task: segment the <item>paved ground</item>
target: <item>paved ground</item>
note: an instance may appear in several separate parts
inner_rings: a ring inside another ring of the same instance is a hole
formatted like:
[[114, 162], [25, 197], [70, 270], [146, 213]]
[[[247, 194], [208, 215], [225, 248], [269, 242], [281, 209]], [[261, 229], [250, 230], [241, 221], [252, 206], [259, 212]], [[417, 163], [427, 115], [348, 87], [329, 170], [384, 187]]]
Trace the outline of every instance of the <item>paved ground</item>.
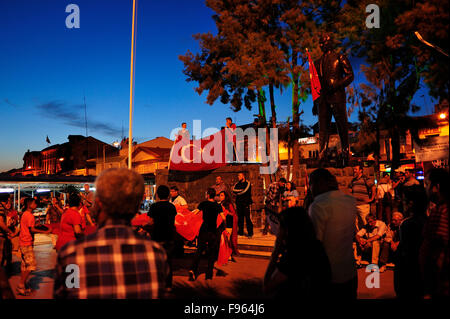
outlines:
[[[187, 254], [184, 258], [179, 258], [174, 261], [174, 279], [173, 298], [182, 298], [202, 297], [207, 298], [251, 298], [255, 299], [264, 298], [261, 289], [262, 281], [269, 259], [259, 257], [236, 257], [236, 263], [231, 262], [227, 265], [215, 268], [213, 280], [206, 282], [204, 271], [207, 261], [203, 259], [199, 269], [200, 275], [195, 282], [189, 282], [187, 273], [191, 260], [191, 256]], [[31, 285], [36, 291], [29, 297], [15, 296], [21, 299], [52, 299], [53, 285], [54, 265], [56, 261], [56, 253], [52, 246], [49, 238], [44, 235], [37, 235], [35, 249], [38, 268], [31, 277]], [[393, 273], [390, 269], [384, 273], [380, 274], [380, 287], [370, 289], [365, 286], [366, 279], [369, 273], [365, 273], [364, 269], [359, 269], [358, 274], [359, 282], [358, 297], [367, 299], [380, 298], [394, 298], [393, 283]], [[19, 281], [20, 271], [20, 259], [14, 255], [14, 272], [9, 281], [14, 293]], [[269, 236], [263, 240], [269, 240]]]

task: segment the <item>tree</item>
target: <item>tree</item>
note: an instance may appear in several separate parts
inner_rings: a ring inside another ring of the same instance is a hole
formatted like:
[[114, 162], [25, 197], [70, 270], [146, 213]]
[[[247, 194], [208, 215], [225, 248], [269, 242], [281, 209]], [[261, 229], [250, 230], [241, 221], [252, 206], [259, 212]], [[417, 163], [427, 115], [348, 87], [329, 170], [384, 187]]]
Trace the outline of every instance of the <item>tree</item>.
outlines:
[[401, 28], [396, 24], [396, 18], [411, 9], [408, 1], [400, 1], [384, 0], [377, 4], [382, 8], [381, 17], [381, 27], [370, 29], [365, 26], [366, 13], [365, 8], [372, 1], [349, 1], [345, 4], [339, 23], [339, 30], [347, 40], [347, 44], [355, 56], [364, 58], [365, 63], [360, 66], [369, 84], [360, 84], [360, 102], [371, 107], [376, 116], [375, 120], [378, 132], [382, 122], [389, 129], [393, 153], [392, 160], [392, 168], [396, 169], [400, 164], [400, 136], [406, 129], [405, 124], [409, 111], [417, 111], [419, 107], [412, 105], [411, 101], [415, 93], [419, 89], [420, 75], [417, 69], [416, 57], [413, 52], [412, 45], [414, 41], [413, 34], [402, 32]]
[[[450, 18], [449, 11], [449, 1], [445, 0], [429, 0], [425, 1], [416, 1], [413, 7], [400, 15], [394, 21], [402, 33], [410, 35], [417, 31], [429, 42], [443, 49], [447, 54], [449, 53], [448, 34], [448, 27]], [[424, 44], [417, 39], [411, 40], [411, 48], [417, 59], [417, 63], [420, 73], [428, 87], [430, 95], [441, 100], [449, 98], [450, 82], [449, 73], [450, 73], [448, 56], [444, 55], [432, 48]]]
[[[293, 93], [292, 104], [292, 113], [293, 129], [296, 135], [300, 130], [300, 103], [305, 101], [310, 91], [308, 70], [306, 66], [307, 59], [306, 48], [310, 49], [313, 56], [319, 54], [318, 39], [322, 30], [334, 28], [327, 19], [335, 17], [340, 7], [340, 1], [332, 1], [260, 0], [208, 0], [206, 5], [215, 11], [214, 19], [219, 33], [215, 37], [211, 33], [194, 35], [200, 41], [201, 53], [194, 55], [188, 51], [185, 55], [180, 57], [185, 67], [183, 71], [190, 81], [196, 81], [200, 85], [195, 89], [199, 94], [208, 89], [207, 103], [212, 104], [220, 97], [221, 103], [231, 102], [234, 111], [240, 111], [243, 99], [246, 107], [250, 109], [253, 102], [258, 101], [260, 120], [266, 122], [264, 87], [268, 86], [272, 116], [272, 127], [276, 127], [276, 109], [273, 92], [274, 88], [283, 89], [291, 84]], [[299, 176], [299, 144], [293, 143], [293, 178], [296, 183]]]

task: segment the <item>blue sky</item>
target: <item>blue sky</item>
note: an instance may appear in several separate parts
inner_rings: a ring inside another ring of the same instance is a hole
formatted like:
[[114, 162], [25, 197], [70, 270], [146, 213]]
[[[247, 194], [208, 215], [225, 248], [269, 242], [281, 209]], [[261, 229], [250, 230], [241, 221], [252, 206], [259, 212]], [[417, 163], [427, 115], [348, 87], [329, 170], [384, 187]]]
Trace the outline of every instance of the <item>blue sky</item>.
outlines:
[[[88, 134], [108, 143], [119, 140], [123, 133], [128, 136], [129, 89], [132, 0], [1, 0], [0, 5], [0, 105], [1, 112], [0, 139], [0, 172], [23, 166], [23, 154], [28, 150], [40, 150], [48, 146], [46, 142], [47, 134], [52, 144], [65, 143], [69, 134], [85, 135], [84, 118], [84, 95], [87, 107]], [[222, 126], [229, 115], [238, 125], [251, 122], [257, 111], [257, 105], [250, 111], [244, 109], [236, 114], [228, 106], [217, 102], [212, 106], [205, 103], [206, 95], [199, 96], [194, 90], [196, 83], [188, 83], [182, 72], [183, 63], [177, 58], [188, 50], [195, 53], [199, 48], [198, 43], [191, 36], [196, 33], [217, 32], [211, 17], [213, 13], [201, 0], [139, 0], [138, 5], [135, 93], [133, 136], [139, 143], [158, 136], [166, 136], [183, 121], [192, 130], [192, 120], [202, 120], [202, 129]], [[286, 120], [291, 114], [292, 91], [288, 89], [281, 95], [277, 93], [276, 101], [279, 120]], [[65, 7], [71, 3], [77, 4], [80, 9], [80, 29], [68, 29], [65, 24], [66, 16]], [[317, 120], [311, 114], [312, 102], [310, 98], [301, 107], [304, 111], [302, 118], [305, 124], [312, 125]], [[417, 104], [424, 105], [421, 114], [430, 113], [433, 102], [424, 92], [417, 94]], [[361, 80], [358, 65], [354, 65], [355, 81]], [[349, 120], [355, 120], [357, 115], [356, 109]], [[268, 104], [266, 109], [270, 115], [270, 108]]]

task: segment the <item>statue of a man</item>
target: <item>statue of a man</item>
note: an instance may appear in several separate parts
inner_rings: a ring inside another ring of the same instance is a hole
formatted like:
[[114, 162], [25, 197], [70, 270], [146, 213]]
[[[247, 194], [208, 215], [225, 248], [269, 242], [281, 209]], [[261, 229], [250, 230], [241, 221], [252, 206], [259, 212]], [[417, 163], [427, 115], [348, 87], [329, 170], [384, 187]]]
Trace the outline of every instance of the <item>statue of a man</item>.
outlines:
[[333, 40], [329, 34], [324, 34], [321, 38], [319, 44], [323, 54], [318, 60], [314, 62], [319, 78], [321, 86], [320, 98], [316, 99], [314, 105], [313, 114], [319, 116], [319, 143], [320, 153], [319, 158], [324, 161], [328, 148], [329, 132], [332, 116], [334, 116], [336, 122], [341, 144], [342, 165], [348, 166], [349, 149], [348, 126], [345, 87], [349, 85], [354, 79], [353, 71], [350, 63], [346, 56], [333, 51], [334, 47]]

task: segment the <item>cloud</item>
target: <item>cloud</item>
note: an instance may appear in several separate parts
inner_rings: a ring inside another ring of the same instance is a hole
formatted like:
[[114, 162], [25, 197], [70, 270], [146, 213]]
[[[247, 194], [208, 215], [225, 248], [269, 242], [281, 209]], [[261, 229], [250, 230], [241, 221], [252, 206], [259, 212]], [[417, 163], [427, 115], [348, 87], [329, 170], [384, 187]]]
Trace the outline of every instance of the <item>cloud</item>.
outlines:
[[[40, 114], [50, 119], [54, 119], [63, 122], [64, 124], [85, 129], [84, 105], [79, 104], [69, 105], [62, 101], [57, 100], [37, 105], [36, 107]], [[116, 136], [120, 136], [122, 130], [112, 125], [101, 121], [93, 120], [88, 118], [88, 132], [91, 131], [107, 135]]]
[[6, 98], [2, 100], [4, 101], [4, 102], [9, 105], [15, 107], [20, 107], [16, 104], [12, 103], [9, 99]]

